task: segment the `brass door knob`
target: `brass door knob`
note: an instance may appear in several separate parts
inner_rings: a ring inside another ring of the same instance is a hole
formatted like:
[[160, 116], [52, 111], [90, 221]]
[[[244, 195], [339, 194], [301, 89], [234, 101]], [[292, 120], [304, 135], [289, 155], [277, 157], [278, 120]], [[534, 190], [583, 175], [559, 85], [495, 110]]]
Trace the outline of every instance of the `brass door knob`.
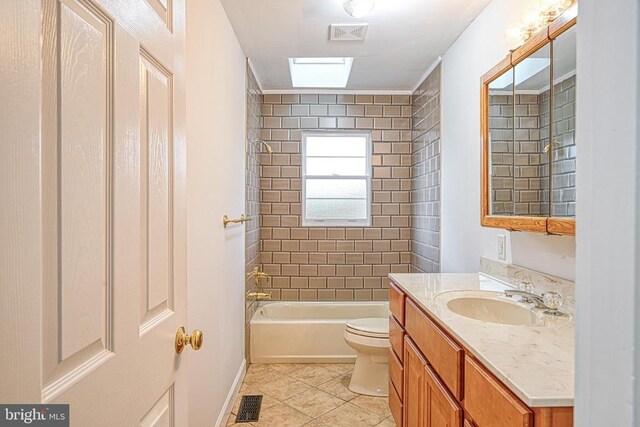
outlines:
[[184, 349], [187, 345], [191, 345], [192, 348], [197, 351], [202, 347], [203, 341], [203, 333], [199, 330], [194, 330], [191, 334], [187, 334], [184, 326], [180, 326], [177, 331], [175, 341], [175, 348], [177, 353], [180, 354]]

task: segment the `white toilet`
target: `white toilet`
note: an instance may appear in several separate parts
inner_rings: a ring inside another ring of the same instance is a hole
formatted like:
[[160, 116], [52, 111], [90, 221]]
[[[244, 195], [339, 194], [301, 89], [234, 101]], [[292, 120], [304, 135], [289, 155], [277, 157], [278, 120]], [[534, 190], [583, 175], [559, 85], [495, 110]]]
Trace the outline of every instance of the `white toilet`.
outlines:
[[388, 396], [388, 384], [389, 380], [388, 365], [389, 331], [389, 318], [366, 318], [347, 321], [344, 336], [346, 343], [358, 352], [349, 387], [351, 391], [361, 394], [373, 396]]

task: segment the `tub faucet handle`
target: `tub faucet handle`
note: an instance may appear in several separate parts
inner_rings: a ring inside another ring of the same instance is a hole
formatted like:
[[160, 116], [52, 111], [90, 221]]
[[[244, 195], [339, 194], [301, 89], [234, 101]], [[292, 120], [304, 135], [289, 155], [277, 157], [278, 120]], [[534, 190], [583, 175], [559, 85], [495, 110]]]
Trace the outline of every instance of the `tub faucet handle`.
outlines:
[[260, 287], [260, 282], [262, 278], [266, 278], [267, 280], [267, 284], [269, 284], [271, 280], [271, 276], [268, 274], [262, 271], [260, 271], [260, 266], [256, 266], [251, 272], [246, 275], [249, 277], [254, 277], [254, 284], [259, 287]]
[[255, 275], [255, 284], [258, 285], [260, 284], [260, 280], [263, 278], [266, 278], [267, 282], [267, 284], [269, 284], [271, 280], [271, 276], [268, 274], [264, 272], [258, 271]]

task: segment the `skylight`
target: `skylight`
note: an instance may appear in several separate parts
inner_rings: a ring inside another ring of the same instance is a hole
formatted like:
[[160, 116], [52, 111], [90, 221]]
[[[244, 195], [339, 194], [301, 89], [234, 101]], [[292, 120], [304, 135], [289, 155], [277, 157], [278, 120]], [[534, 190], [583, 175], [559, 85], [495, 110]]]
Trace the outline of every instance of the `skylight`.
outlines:
[[289, 65], [293, 87], [302, 88], [345, 88], [347, 85], [354, 58], [331, 57], [313, 58], [307, 57], [305, 58], [289, 58]]
[[346, 63], [346, 58], [341, 58], [337, 57], [335, 58], [327, 57], [322, 58], [293, 58], [295, 65], [304, 64], [316, 65], [320, 64], [343, 65]]

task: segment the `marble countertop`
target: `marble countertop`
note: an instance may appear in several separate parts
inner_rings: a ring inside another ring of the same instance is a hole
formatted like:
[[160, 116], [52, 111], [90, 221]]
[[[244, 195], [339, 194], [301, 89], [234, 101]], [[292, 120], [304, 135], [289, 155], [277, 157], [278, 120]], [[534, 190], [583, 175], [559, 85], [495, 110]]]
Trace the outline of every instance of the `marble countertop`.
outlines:
[[556, 407], [573, 406], [574, 398], [574, 370], [575, 326], [573, 318], [555, 322], [550, 318], [551, 326], [528, 326], [506, 325], [482, 322], [459, 315], [448, 309], [446, 305], [446, 295], [437, 296], [445, 292], [463, 290], [500, 292], [514, 285], [480, 273], [470, 274], [425, 274], [393, 273], [388, 276], [416, 303], [434, 318], [461, 344], [479, 360], [498, 378], [505, 384], [529, 407]]

